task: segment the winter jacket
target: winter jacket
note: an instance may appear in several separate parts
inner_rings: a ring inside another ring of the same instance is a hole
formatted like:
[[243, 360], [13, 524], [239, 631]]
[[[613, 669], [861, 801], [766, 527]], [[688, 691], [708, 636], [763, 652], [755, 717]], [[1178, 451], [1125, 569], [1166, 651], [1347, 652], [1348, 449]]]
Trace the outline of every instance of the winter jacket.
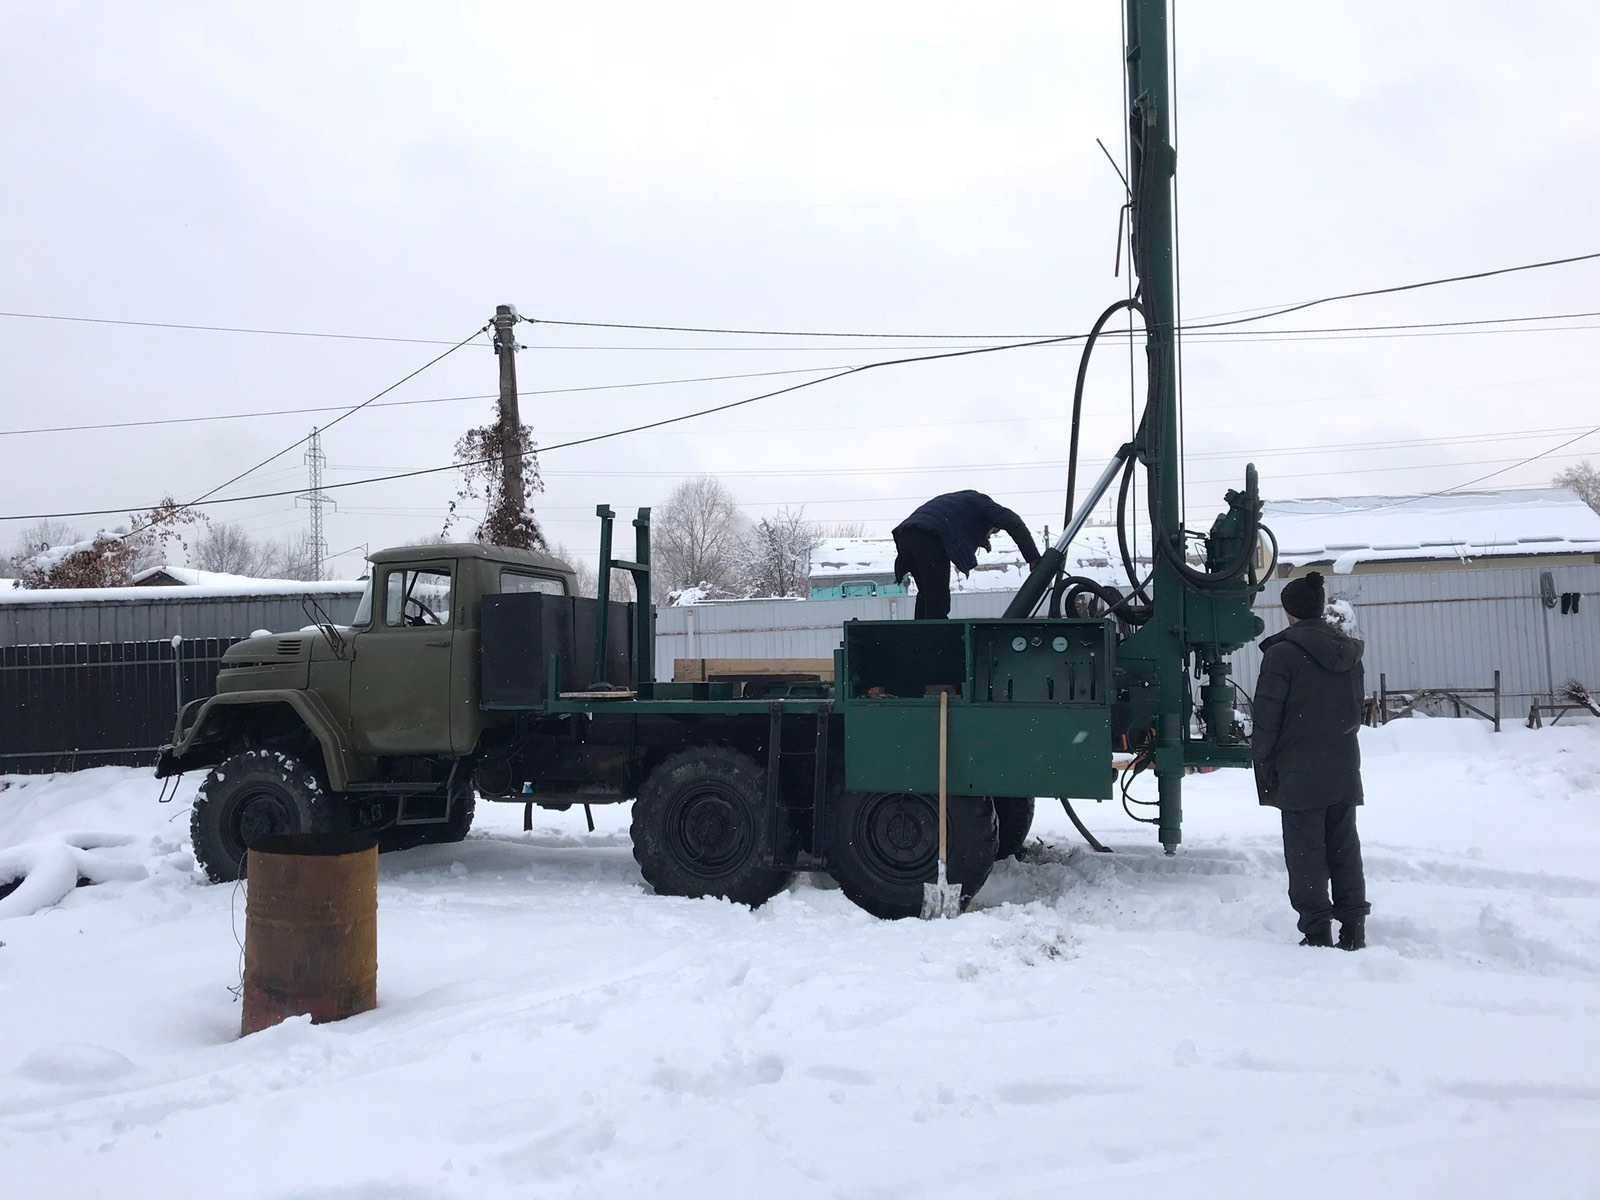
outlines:
[[1012, 538], [1030, 565], [1040, 557], [1036, 545], [1022, 518], [984, 494], [974, 490], [965, 490], [934, 497], [919, 507], [895, 529], [895, 533], [908, 528], [920, 528], [938, 536], [951, 563], [965, 575], [976, 567], [976, 549], [990, 550], [990, 531], [1003, 530]]
[[1262, 660], [1253, 703], [1252, 751], [1260, 803], [1286, 810], [1302, 810], [1363, 802], [1357, 734], [1362, 722], [1364, 693], [1363, 644], [1321, 620], [1300, 622], [1261, 642]]

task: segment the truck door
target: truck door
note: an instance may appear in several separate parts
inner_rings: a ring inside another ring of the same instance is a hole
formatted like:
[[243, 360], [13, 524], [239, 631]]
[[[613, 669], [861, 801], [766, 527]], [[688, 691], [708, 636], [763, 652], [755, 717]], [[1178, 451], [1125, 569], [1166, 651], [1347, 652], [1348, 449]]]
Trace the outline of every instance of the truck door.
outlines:
[[360, 752], [388, 755], [450, 753], [452, 641], [453, 563], [383, 565], [376, 569], [371, 626], [356, 637], [351, 683], [351, 710], [354, 746]]

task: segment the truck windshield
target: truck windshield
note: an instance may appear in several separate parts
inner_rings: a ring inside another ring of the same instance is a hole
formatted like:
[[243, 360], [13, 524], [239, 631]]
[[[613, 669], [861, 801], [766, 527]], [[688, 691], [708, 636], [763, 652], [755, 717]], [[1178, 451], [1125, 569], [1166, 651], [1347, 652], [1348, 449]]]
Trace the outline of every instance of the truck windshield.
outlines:
[[370, 573], [365, 580], [363, 590], [351, 623], [355, 627], [363, 627], [369, 625], [371, 618], [373, 582]]

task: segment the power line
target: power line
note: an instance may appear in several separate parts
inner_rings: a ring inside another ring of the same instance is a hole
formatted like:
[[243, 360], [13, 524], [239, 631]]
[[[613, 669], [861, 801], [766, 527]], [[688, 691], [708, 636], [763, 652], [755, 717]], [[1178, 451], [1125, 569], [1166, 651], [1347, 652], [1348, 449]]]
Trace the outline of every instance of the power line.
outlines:
[[[531, 324], [569, 327], [742, 336], [819, 338], [824, 337], [844, 337], [870, 339], [988, 340], [1026, 340], [1056, 338], [1061, 335], [1048, 333], [911, 333], [775, 329], [562, 319], [523, 316], [522, 320]], [[1179, 327], [1184, 330], [1216, 329], [1287, 314], [1334, 301], [1370, 297], [1580, 262], [1600, 258], [1600, 252], [1587, 254], [1375, 289], [1345, 293], [1277, 307], [1236, 311], [1254, 314], [1239, 319], [1215, 320]], [[1483, 323], [1479, 322], [1441, 322], [1396, 327], [1410, 328]], [[1335, 332], [1331, 330], [1283, 331], [1284, 332]], [[1586, 313], [1578, 316], [1594, 316], [1600, 314]], [[1556, 318], [1516, 318], [1527, 320]]]
[[[1042, 341], [1066, 340], [1057, 334], [925, 334], [843, 331], [775, 330], [640, 323], [584, 321], [548, 318], [522, 318], [530, 323], [564, 326], [752, 336], [845, 337], [868, 339], [892, 339]], [[127, 319], [19, 311], [0, 311], [0, 318], [219, 333], [414, 344], [450, 345], [449, 340], [425, 338]], [[1249, 315], [1187, 326], [1188, 330], [1216, 329], [1267, 319], [1342, 300], [1366, 298], [1600, 259], [1600, 251], [1435, 279], [1338, 294], [1255, 312]]]
[[1191, 330], [1215, 329], [1256, 322], [1335, 302], [1393, 294], [1553, 267], [1600, 259], [1600, 251], [1458, 275], [1331, 295], [1289, 305], [1257, 314], [1230, 318], [1225, 320], [1207, 322], [1187, 327]]
[[706, 334], [750, 336], [817, 337], [843, 337], [872, 339], [982, 340], [1025, 340], [1060, 336], [1047, 333], [1018, 333], [996, 334], [963, 333], [957, 334], [753, 329], [749, 328], [684, 326], [680, 325], [576, 320], [530, 317], [524, 316], [523, 320], [531, 324], [581, 328], [595, 328], [658, 332], [676, 332]]
[[346, 333], [212, 325], [203, 324], [103, 318], [72, 315], [11, 311], [0, 311], [0, 318], [129, 327], [289, 337], [395, 343], [450, 345], [448, 340], [440, 339], [353, 334]]
[[[311, 432], [220, 484], [210, 489], [186, 504], [179, 507], [179, 511], [195, 507], [206, 502], [219, 503], [224, 501], [211, 500], [216, 494], [293, 450], [315, 439], [322, 432], [370, 405], [466, 345], [488, 328], [486, 324], [367, 399], [349, 408], [323, 426], [321, 431], [315, 428]], [[157, 521], [148, 520], [141, 524], [136, 524], [120, 537], [125, 539], [151, 527]], [[73, 516], [94, 515], [108, 515], [126, 510], [119, 509], [88, 513], [78, 513]], [[165, 505], [154, 505], [151, 509], [160, 510]], [[298, 495], [297, 491], [277, 494]]]
[[[880, 497], [839, 497], [735, 502], [738, 509], [754, 511], [775, 508], [815, 505], [885, 503], [913, 504], [926, 499], [924, 492], [915, 495]], [[448, 506], [359, 506], [340, 510], [346, 514], [412, 520], [449, 515]], [[543, 505], [539, 507], [541, 523], [555, 525], [592, 525], [593, 505], [575, 504], [571, 505]], [[840, 522], [868, 524], [898, 522], [901, 518], [899, 514], [872, 516], [852, 512], [846, 517], [824, 515], [813, 519], [823, 523]], [[1007, 498], [1019, 496], [1059, 495], [1059, 488], [1010, 490], [1005, 493]], [[1020, 513], [1029, 520], [1059, 520], [1059, 510], [1031, 511]], [[1500, 490], [1510, 491], [1546, 490], [1549, 484], [1510, 485]], [[551, 513], [589, 513], [591, 518], [565, 517], [552, 518], [542, 515]], [[1191, 481], [1190, 486], [1239, 482], [1235, 479], [1210, 481]], [[1322, 498], [1318, 497], [1277, 497], [1283, 501]], [[1430, 470], [1458, 464], [1435, 464]], [[1408, 501], [1422, 498], [1410, 497]]]
[[[1251, 459], [1270, 456], [1315, 454], [1332, 451], [1351, 452], [1383, 452], [1388, 450], [1435, 446], [1443, 447], [1476, 445], [1557, 436], [1575, 432], [1585, 427], [1574, 426], [1529, 430], [1450, 435], [1433, 438], [1395, 439], [1283, 447], [1243, 448], [1192, 453], [1189, 458], [1209, 461]], [[1015, 461], [908, 468], [845, 468], [806, 470], [805, 474], [825, 475], [842, 474], [875, 475], [893, 473], [937, 472], [946, 470], [1066, 466], [1066, 460]], [[756, 476], [775, 473], [789, 474], [781, 471], [702, 468], [694, 471], [677, 472], [633, 471], [554, 471], [544, 473], [553, 477], [572, 476], [595, 477], [660, 477], [677, 478], [703, 474], [722, 476]], [[331, 465], [328, 469], [335, 472], [404, 470], [392, 464], [344, 463]], [[901, 428], [897, 426], [839, 427], [828, 432]], [[795, 430], [749, 431], [750, 432], [799, 432]], [[923, 422], [927, 425], [945, 424], [940, 422]]]
[[[1353, 341], [1591, 331], [1596, 325], [1532, 326], [1517, 328], [1450, 329], [1452, 322], [1439, 322], [1439, 329], [1430, 329], [1427, 322], [1393, 326], [1370, 326], [1268, 330], [1207, 329], [1203, 326], [1190, 326], [1184, 339], [1192, 344], [1229, 345]], [[747, 353], [778, 354], [827, 353], [843, 354], [865, 349], [858, 345], [763, 345], [627, 344], [535, 344], [530, 348], [541, 351], [584, 351], [678, 353]], [[981, 342], [968, 345], [903, 345], [900, 350], [939, 350], [955, 348], [981, 348]], [[1072, 335], [1041, 339], [1035, 344], [1055, 348], [1078, 339]], [[1540, 320], [1577, 320], [1584, 314], [1553, 314]], [[1126, 331], [1112, 330], [1101, 335], [1118, 341], [1127, 336]]]
[[[909, 476], [977, 471], [1052, 470], [1066, 467], [1066, 460], [1036, 460], [1028, 462], [1000, 462], [953, 464], [899, 468], [864, 468], [768, 470], [621, 471], [550, 471], [541, 474], [553, 478], [608, 478], [683, 479], [705, 474], [720, 478], [872, 478], [884, 476]], [[1356, 475], [1490, 465], [1513, 461], [1500, 459], [1357, 467], [1326, 471], [1272, 473], [1271, 479], [1295, 479], [1328, 476]], [[1186, 481], [1186, 485], [1239, 483], [1236, 477]]]
[[[918, 362], [961, 357], [1023, 347], [1039, 343], [1009, 343], [996, 346], [957, 350], [922, 356], [878, 361], [847, 368], [821, 377], [738, 400], [625, 428], [584, 437], [528, 451], [526, 457], [654, 429], [734, 409], [875, 368]], [[496, 458], [465, 461], [328, 485], [324, 490], [340, 489], [459, 470], [500, 460]], [[119, 507], [114, 509], [86, 510], [54, 514], [17, 514], [2, 516], [0, 520], [29, 520], [108, 515], [126, 511]], [[295, 493], [269, 492], [210, 500], [214, 504], [271, 498]], [[191, 507], [207, 501], [224, 484], [184, 506]], [[275, 458], [302, 443], [297, 442], [271, 457]], [[269, 458], [256, 466], [265, 465]]]
[[[1302, 340], [1364, 340], [1350, 337], [1278, 338], [1272, 334], [1347, 334], [1438, 330], [1433, 336], [1456, 336], [1445, 331], [1471, 326], [1500, 325], [1600, 317], [1600, 311], [1433, 322], [1386, 324], [1261, 332], [1249, 338], [1250, 342]], [[341, 405], [321, 405], [184, 416], [0, 430], [0, 437], [194, 424], [343, 411]], [[834, 366], [784, 369], [518, 391], [519, 396], [559, 395], [830, 372], [847, 370], [849, 363]], [[382, 402], [372, 407], [401, 407], [495, 399], [497, 394], [481, 393]], [[1054, 417], [1004, 418], [942, 424], [1030, 423], [1059, 419]], [[1556, 326], [1532, 332], [1584, 331], [1600, 328], [1600, 326]], [[1467, 330], [1475, 334], [1530, 332], [1516, 328]], [[1108, 330], [1103, 336], [1109, 339], [1130, 337], [1126, 330]], [[851, 426], [852, 429], [884, 429], [898, 426]], [[1243, 341], [1245, 335], [1234, 333], [1226, 336]], [[789, 428], [776, 432], [802, 432], [806, 430]], [[738, 347], [729, 349], [773, 349], [764, 347]], [[581, 347], [585, 349], [613, 349], [617, 347]], [[688, 350], [696, 347], [671, 347]]]
[[[927, 498], [926, 492], [908, 495], [868, 496], [840, 496], [736, 501], [735, 507], [751, 510], [818, 505], [853, 505], [892, 503], [919, 503]], [[1346, 469], [1318, 472], [1275, 474], [1267, 479], [1268, 485], [1277, 480], [1322, 478], [1377, 473], [1441, 470], [1461, 466], [1484, 465], [1480, 463], [1434, 463], [1372, 469]], [[398, 515], [421, 516], [448, 515], [448, 505], [378, 505], [354, 506], [341, 509], [342, 513], [354, 515]], [[1045, 488], [1006, 488], [1004, 498], [1018, 497], [1059, 496], [1060, 487]], [[539, 513], [568, 512], [592, 512], [593, 504], [538, 505]], [[1188, 489], [1239, 483], [1238, 477], [1188, 480], [1184, 486]], [[1510, 460], [1488, 460], [1492, 462], [1505, 462]]]
[[[301, 415], [343, 410], [346, 406], [338, 404], [217, 414], [6, 430], [0, 430], [0, 437], [63, 432], [72, 432], [226, 421], [288, 415]], [[811, 374], [845, 369], [842, 365], [738, 373], [730, 374], [518, 391], [518, 396], [538, 396], [614, 390], [801, 374]], [[371, 407], [401, 407], [498, 398], [496, 394], [485, 393], [378, 402]]]
[[1467, 445], [1553, 436], [1574, 432], [1581, 428], [1576, 426], [1533, 430], [1520, 430], [1490, 433], [1446, 435], [1440, 437], [1331, 443], [1309, 446], [1274, 447], [1240, 450], [1195, 452], [1188, 457], [1193, 459], [1214, 460], [1286, 455], [1298, 455], [1331, 451], [1376, 451], [1423, 446]]
[[[1441, 491], [1405, 498], [1391, 504], [1378, 506], [1363, 511], [1380, 511], [1404, 506], [1427, 499], [1438, 498], [1462, 491], [1493, 478], [1506, 474], [1537, 461], [1555, 456], [1557, 452], [1600, 432], [1600, 424], [1588, 430], [1547, 449], [1509, 465]], [[1569, 455], [1564, 457], [1585, 457], [1582, 455]], [[1334, 514], [1320, 514], [1324, 517]]]
[[[1076, 334], [1052, 338], [1013, 342], [869, 362], [750, 397], [529, 451], [528, 456], [589, 444], [659, 428], [731, 410], [877, 368], [966, 357], [1082, 339], [1086, 335]], [[1324, 297], [1250, 317], [1235, 318], [1218, 324], [1239, 325], [1338, 301], [1396, 293], [1569, 264], [1600, 258], [1598, 252], [1527, 264]], [[329, 485], [327, 491], [463, 469], [496, 460], [487, 459], [457, 463]], [[11, 514], [1, 520], [30, 520], [105, 515], [127, 511], [121, 508], [46, 514]], [[209, 501], [214, 504], [273, 498], [283, 493], [262, 493]], [[189, 503], [193, 507], [244, 476], [238, 476]], [[470, 341], [470, 336], [417, 370], [421, 370]], [[305, 441], [301, 439], [243, 474], [254, 470]], [[385, 393], [381, 393], [351, 410], [357, 411]]]
[[292, 450], [304, 445], [349, 417], [374, 403], [463, 347], [489, 328], [486, 323], [447, 349], [366, 399], [342, 412], [323, 426], [300, 438], [271, 455], [206, 492], [185, 507], [200, 503], [251, 474]]

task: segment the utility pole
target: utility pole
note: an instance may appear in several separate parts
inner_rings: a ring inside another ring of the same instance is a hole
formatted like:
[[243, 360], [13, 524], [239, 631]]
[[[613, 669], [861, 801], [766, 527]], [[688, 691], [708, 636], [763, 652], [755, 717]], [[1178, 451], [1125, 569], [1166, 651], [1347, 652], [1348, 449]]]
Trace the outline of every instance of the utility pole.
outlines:
[[497, 305], [494, 321], [494, 347], [499, 363], [499, 418], [502, 459], [502, 501], [507, 515], [523, 516], [525, 500], [520, 420], [515, 359], [517, 348], [515, 326], [519, 318], [514, 305]]
[[324, 521], [324, 507], [336, 507], [335, 501], [323, 493], [326, 457], [321, 447], [319, 428], [313, 427], [303, 459], [308, 469], [308, 490], [295, 496], [297, 508], [303, 500], [309, 508], [310, 516], [309, 540], [312, 557], [313, 580], [321, 580], [328, 551]]

